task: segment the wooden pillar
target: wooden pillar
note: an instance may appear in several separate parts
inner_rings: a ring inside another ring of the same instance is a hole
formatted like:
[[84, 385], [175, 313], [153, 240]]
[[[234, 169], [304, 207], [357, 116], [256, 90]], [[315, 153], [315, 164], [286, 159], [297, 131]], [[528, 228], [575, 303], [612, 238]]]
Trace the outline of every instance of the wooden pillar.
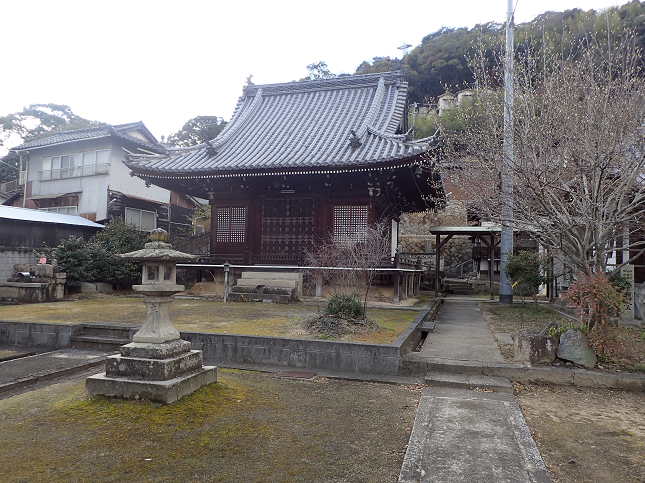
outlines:
[[408, 297], [409, 276], [409, 275], [407, 272], [403, 275], [403, 284], [404, 290], [403, 295], [403, 299], [407, 299]]
[[[394, 273], [393, 278], [394, 285], [393, 290], [393, 303], [399, 304], [400, 300], [400, 271], [396, 270]], [[397, 251], [394, 258], [394, 268], [400, 268], [400, 253]]]

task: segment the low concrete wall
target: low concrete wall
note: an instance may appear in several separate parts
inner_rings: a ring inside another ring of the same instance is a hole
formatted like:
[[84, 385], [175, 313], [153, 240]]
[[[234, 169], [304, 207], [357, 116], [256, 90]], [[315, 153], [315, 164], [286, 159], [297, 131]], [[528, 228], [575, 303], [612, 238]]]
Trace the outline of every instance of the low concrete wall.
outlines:
[[11, 345], [36, 347], [44, 349], [52, 350], [70, 347], [70, 338], [78, 332], [80, 328], [80, 324], [69, 325], [63, 324], [33, 323], [6, 321], [0, 321], [0, 344]]
[[195, 349], [202, 350], [206, 361], [218, 363], [225, 362], [266, 365], [273, 365], [305, 369], [322, 369], [346, 372], [374, 374], [397, 374], [400, 357], [400, 348], [392, 345], [367, 344], [321, 340], [279, 338], [269, 337], [189, 332], [181, 332], [181, 338], [190, 341]]
[[[282, 366], [291, 368], [328, 370], [353, 373], [392, 375], [398, 374], [401, 357], [419, 343], [420, 335], [417, 327], [430, 311], [426, 307], [393, 343], [388, 345], [358, 343], [322, 340], [301, 339], [195, 332], [181, 332], [181, 338], [190, 342], [194, 349], [203, 350], [204, 361], [216, 363], [233, 363]], [[34, 346], [52, 350], [70, 346], [70, 337], [78, 333], [83, 324], [69, 325], [0, 321], [0, 344], [30, 346]]]

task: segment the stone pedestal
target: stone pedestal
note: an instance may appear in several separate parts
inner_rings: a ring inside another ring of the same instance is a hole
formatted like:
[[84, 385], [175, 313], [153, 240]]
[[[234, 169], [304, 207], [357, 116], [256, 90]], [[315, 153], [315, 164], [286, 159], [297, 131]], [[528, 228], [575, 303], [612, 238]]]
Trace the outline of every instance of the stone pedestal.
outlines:
[[181, 339], [166, 343], [144, 343], [132, 342], [121, 347], [119, 355], [107, 356], [106, 373], [90, 376], [86, 381], [86, 389], [89, 395], [103, 395], [131, 399], [144, 399], [164, 403], [171, 403], [203, 386], [217, 381], [217, 368], [213, 366], [203, 366], [202, 351], [192, 350], [190, 342]]
[[169, 307], [173, 300], [172, 296], [183, 290], [184, 286], [176, 285], [176, 262], [192, 260], [195, 256], [172, 250], [172, 246], [164, 242], [167, 232], [156, 228], [151, 235], [152, 242], [146, 243], [145, 249], [117, 256], [118, 258], [143, 262], [142, 284], [133, 286], [135, 291], [144, 295], [144, 303], [147, 309], [146, 321], [142, 327], [133, 337], [132, 343], [121, 346], [120, 355], [108, 356], [106, 362], [106, 372], [86, 378], [86, 390], [89, 395], [103, 395], [131, 399], [144, 399], [164, 403], [172, 403], [206, 385], [217, 381], [217, 368], [213, 366], [203, 366], [203, 351], [192, 350], [189, 342], [180, 339], [180, 333], [173, 327], [169, 314]]

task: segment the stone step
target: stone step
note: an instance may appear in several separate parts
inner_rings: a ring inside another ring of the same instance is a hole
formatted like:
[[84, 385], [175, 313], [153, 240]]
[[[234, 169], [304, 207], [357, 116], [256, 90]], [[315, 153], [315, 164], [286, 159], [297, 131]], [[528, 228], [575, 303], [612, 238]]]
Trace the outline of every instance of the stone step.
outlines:
[[[294, 288], [270, 287], [265, 286], [262, 291], [263, 295], [272, 294], [289, 296], [293, 296]], [[230, 288], [232, 293], [253, 294], [258, 294], [261, 292], [254, 287], [234, 286]]]
[[248, 279], [241, 278], [237, 280], [237, 286], [244, 287], [251, 287], [255, 288], [259, 285], [263, 285], [267, 287], [292, 288], [293, 289], [297, 288], [297, 280], [274, 279], [246, 278]]
[[132, 339], [102, 337], [82, 335], [70, 336], [71, 347], [77, 349], [82, 349], [100, 351], [118, 351], [122, 345], [130, 343]]
[[139, 327], [131, 326], [124, 326], [101, 324], [83, 324], [78, 335], [123, 339], [131, 339], [133, 334], [140, 329]]
[[481, 363], [467, 361], [433, 358], [425, 359], [425, 362], [428, 372], [437, 372], [453, 374], [465, 374], [470, 375], [477, 374], [482, 375], [484, 368]]
[[491, 390], [495, 392], [512, 393], [513, 389], [509, 380], [505, 378], [488, 376], [477, 374], [455, 374], [439, 372], [428, 372], [425, 377], [425, 383], [437, 387], [446, 387], [462, 389], [478, 389]]
[[421, 331], [424, 332], [434, 332], [436, 325], [434, 321], [423, 321], [419, 324], [417, 328]]
[[238, 302], [246, 302], [255, 301], [257, 302], [270, 301], [274, 303], [278, 303], [287, 304], [293, 302], [293, 298], [289, 295], [274, 294], [268, 293], [264, 293], [262, 296], [256, 293], [232, 292], [228, 294], [227, 299], [231, 301]]
[[289, 280], [298, 281], [302, 280], [302, 273], [276, 272], [264, 272], [250, 271], [246, 271], [242, 272], [241, 279], [252, 279], [275, 280]]
[[257, 293], [234, 292], [228, 293], [227, 300], [235, 302], [241, 302], [260, 301], [262, 300], [259, 294]]

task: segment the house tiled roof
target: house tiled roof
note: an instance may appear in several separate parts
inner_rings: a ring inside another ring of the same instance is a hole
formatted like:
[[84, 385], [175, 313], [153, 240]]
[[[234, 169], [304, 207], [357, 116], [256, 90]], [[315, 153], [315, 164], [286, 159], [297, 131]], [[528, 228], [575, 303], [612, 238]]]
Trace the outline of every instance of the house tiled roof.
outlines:
[[58, 132], [52, 136], [36, 140], [19, 146], [12, 149], [14, 151], [20, 151], [30, 149], [34, 149], [67, 142], [81, 140], [112, 136], [126, 140], [131, 142], [150, 151], [158, 153], [164, 153], [165, 149], [162, 145], [149, 143], [128, 135], [127, 132], [135, 128], [142, 128], [149, 133], [142, 122], [138, 122], [118, 125], [112, 125], [78, 130]]
[[218, 137], [208, 143], [188, 148], [170, 149], [165, 156], [143, 155], [130, 156], [126, 163], [135, 173], [151, 178], [178, 175], [188, 177], [221, 173], [247, 173], [265, 170], [306, 170], [319, 171], [323, 169], [362, 167], [385, 163], [394, 164], [421, 154], [432, 148], [435, 138], [413, 141], [410, 133], [401, 132], [405, 125], [407, 88], [401, 72], [394, 72], [278, 84], [245, 86], [231, 121]]

